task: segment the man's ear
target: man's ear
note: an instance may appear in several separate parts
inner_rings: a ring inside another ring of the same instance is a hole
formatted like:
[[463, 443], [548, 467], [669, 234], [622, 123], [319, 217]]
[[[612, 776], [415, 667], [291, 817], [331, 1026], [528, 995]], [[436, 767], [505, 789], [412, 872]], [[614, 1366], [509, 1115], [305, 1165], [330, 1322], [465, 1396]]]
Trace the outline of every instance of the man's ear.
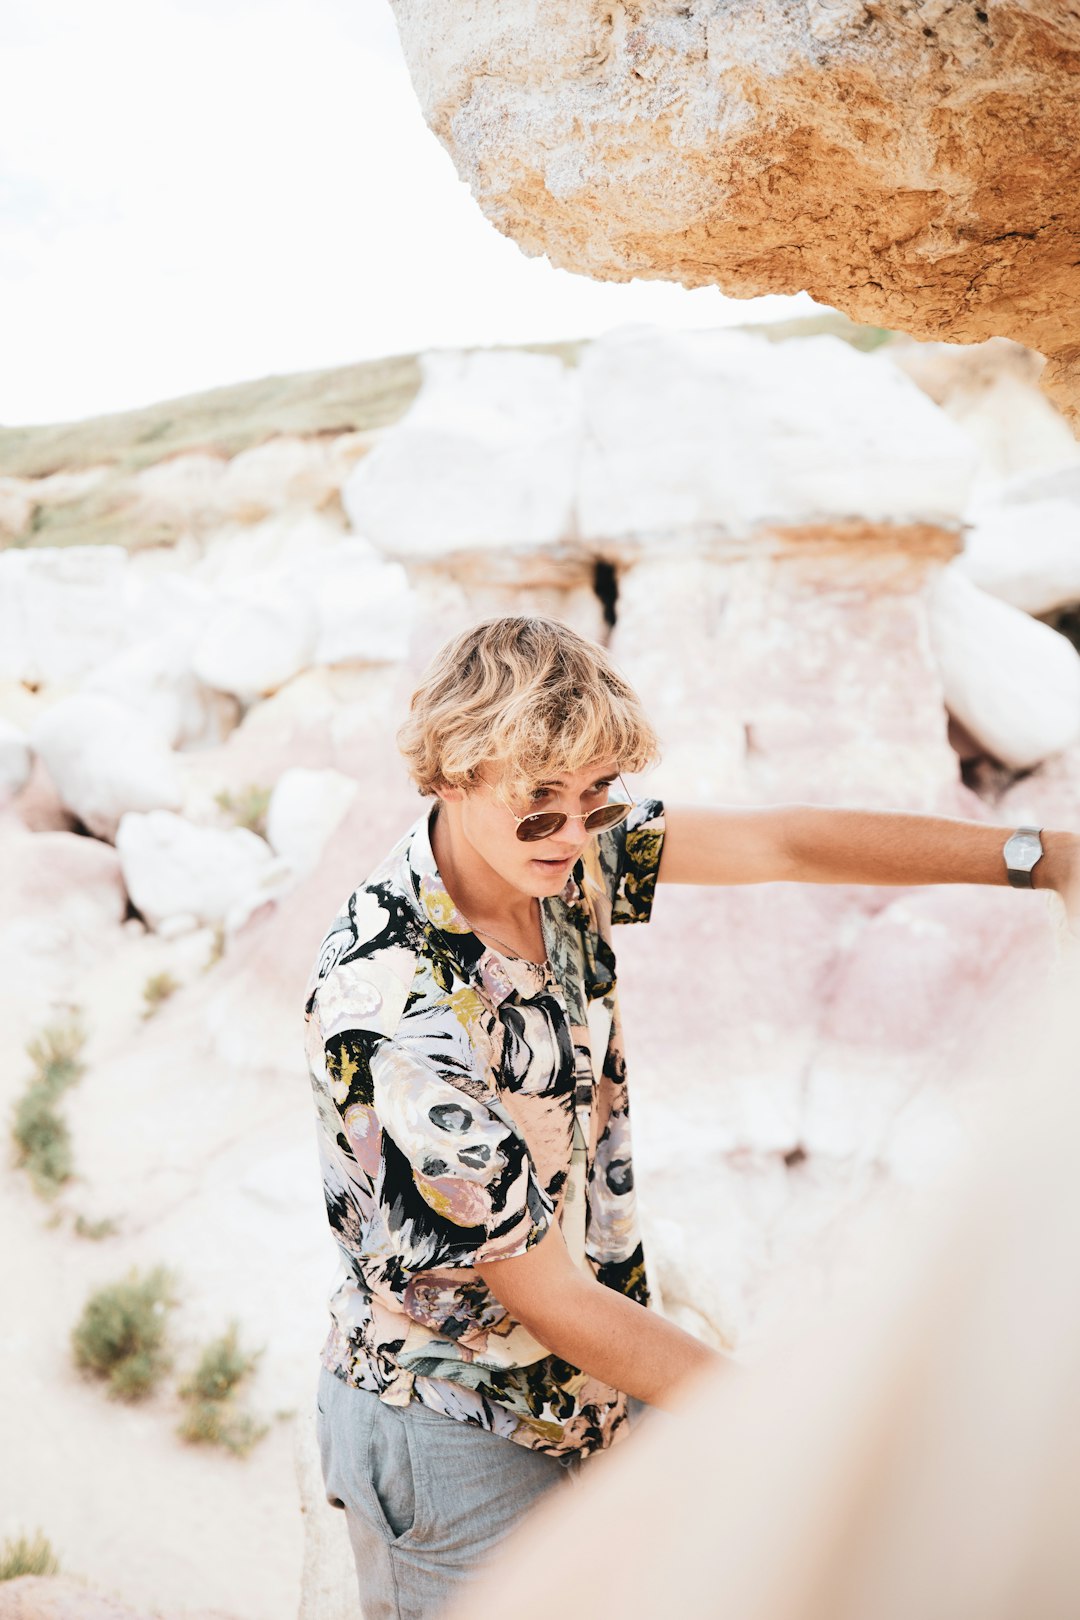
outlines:
[[466, 790], [459, 786], [453, 786], [440, 782], [435, 785], [435, 794], [438, 799], [448, 802], [458, 802], [465, 797]]

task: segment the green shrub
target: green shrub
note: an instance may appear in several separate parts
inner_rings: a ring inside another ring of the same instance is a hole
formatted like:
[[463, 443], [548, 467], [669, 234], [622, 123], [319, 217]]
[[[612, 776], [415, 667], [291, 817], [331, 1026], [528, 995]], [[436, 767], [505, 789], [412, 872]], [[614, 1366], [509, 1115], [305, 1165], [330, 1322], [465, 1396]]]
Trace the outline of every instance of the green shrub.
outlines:
[[148, 977], [143, 987], [143, 995], [144, 1005], [142, 1015], [144, 1019], [150, 1018], [171, 995], [182, 986], [167, 970]]
[[132, 1270], [127, 1280], [104, 1287], [91, 1295], [72, 1333], [72, 1346], [76, 1365], [108, 1381], [110, 1395], [130, 1402], [146, 1396], [172, 1364], [166, 1347], [167, 1311], [174, 1304], [172, 1276], [164, 1267], [158, 1267], [142, 1277]]
[[29, 1042], [26, 1049], [37, 1071], [35, 1079], [53, 1090], [57, 1095], [81, 1076], [86, 1068], [80, 1056], [87, 1037], [79, 1009], [74, 1009], [66, 1021], [46, 1026], [40, 1035]]
[[198, 1399], [191, 1402], [177, 1430], [182, 1439], [194, 1444], [219, 1444], [238, 1455], [245, 1455], [267, 1431], [267, 1427], [260, 1424], [248, 1413], [235, 1409], [229, 1400]]
[[188, 1442], [220, 1444], [238, 1454], [245, 1454], [268, 1430], [249, 1414], [236, 1408], [233, 1396], [238, 1385], [253, 1370], [260, 1352], [248, 1353], [240, 1349], [237, 1324], [233, 1321], [222, 1336], [205, 1347], [194, 1371], [181, 1387], [180, 1395], [189, 1405], [177, 1431]]
[[42, 1197], [53, 1198], [74, 1172], [69, 1127], [59, 1111], [52, 1091], [41, 1082], [33, 1082], [16, 1104], [11, 1132], [16, 1146], [16, 1165], [27, 1169], [36, 1192]]
[[0, 1582], [28, 1575], [48, 1575], [59, 1573], [59, 1562], [48, 1540], [39, 1529], [32, 1538], [22, 1535], [7, 1540], [0, 1551]]
[[16, 1151], [16, 1165], [27, 1169], [36, 1193], [51, 1199], [74, 1173], [69, 1129], [58, 1106], [61, 1094], [80, 1078], [85, 1068], [80, 1055], [87, 1036], [77, 1008], [65, 1021], [46, 1026], [25, 1048], [35, 1068], [25, 1091], [16, 1104], [11, 1129]]
[[114, 1217], [102, 1217], [92, 1221], [80, 1213], [74, 1223], [74, 1230], [77, 1235], [96, 1241], [114, 1235], [120, 1225]]
[[244, 827], [265, 837], [266, 831], [266, 820], [272, 789], [258, 784], [248, 784], [235, 798], [229, 790], [225, 789], [216, 794], [214, 801], [223, 812], [230, 817], [235, 825]]
[[238, 1324], [233, 1322], [219, 1339], [213, 1341], [204, 1348], [194, 1373], [181, 1387], [181, 1395], [185, 1397], [198, 1397], [210, 1400], [220, 1400], [230, 1394], [237, 1384], [254, 1369], [258, 1356], [241, 1351], [238, 1340]]

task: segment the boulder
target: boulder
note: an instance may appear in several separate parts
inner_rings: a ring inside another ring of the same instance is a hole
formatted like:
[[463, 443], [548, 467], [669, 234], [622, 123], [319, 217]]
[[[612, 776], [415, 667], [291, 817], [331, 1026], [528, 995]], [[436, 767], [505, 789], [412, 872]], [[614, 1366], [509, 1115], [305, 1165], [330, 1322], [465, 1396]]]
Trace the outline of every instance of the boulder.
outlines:
[[0, 998], [34, 1022], [56, 994], [66, 1001], [74, 1000], [77, 976], [102, 958], [114, 943], [120, 943], [127, 899], [116, 850], [99, 840], [66, 831], [30, 831], [11, 815], [0, 819], [0, 868], [3, 872], [3, 927], [0, 931]]
[[341, 484], [332, 442], [323, 437], [305, 438], [289, 435], [278, 435], [237, 455], [226, 464], [217, 490], [224, 509], [245, 522], [285, 508], [316, 509], [324, 505]]
[[930, 636], [940, 669], [947, 708], [989, 754], [1014, 770], [1027, 770], [1071, 745], [1080, 735], [1080, 657], [1069, 641], [1056, 631], [981, 590], [956, 567], [948, 567], [936, 579], [930, 600]]
[[257, 522], [223, 521], [206, 534], [201, 558], [192, 570], [191, 578], [198, 587], [211, 593], [243, 595], [254, 584], [266, 578], [276, 579], [294, 572], [306, 571], [314, 578], [347, 534], [340, 516], [296, 508], [268, 516]]
[[581, 427], [580, 394], [576, 374], [555, 357], [513, 351], [427, 353], [423, 358], [423, 386], [409, 411], [347, 478], [341, 496], [353, 528], [393, 559], [415, 561], [441, 560], [461, 551], [504, 551], [556, 546], [571, 534], [575, 479]]
[[1080, 446], [1066, 418], [1039, 387], [1045, 364], [1041, 355], [1005, 338], [992, 338], [981, 344], [967, 345], [915, 341], [897, 333], [887, 347], [886, 356], [917, 383], [976, 444], [979, 451], [977, 482], [994, 488], [1011, 479], [1031, 477], [1032, 473], [1080, 462]]
[[318, 613], [312, 595], [273, 576], [253, 579], [245, 590], [222, 597], [192, 651], [191, 668], [204, 685], [235, 696], [244, 704], [273, 693], [312, 662], [319, 635]]
[[0, 807], [15, 797], [28, 782], [31, 772], [33, 757], [29, 742], [25, 734], [8, 720], [0, 717]]
[[115, 840], [129, 897], [151, 927], [157, 929], [173, 916], [193, 917], [201, 924], [221, 923], [229, 930], [238, 929], [257, 907], [281, 893], [293, 879], [288, 863], [275, 857], [266, 841], [244, 827], [225, 828], [198, 826], [167, 810], [156, 810], [148, 813], [130, 812], [122, 817]]
[[128, 811], [178, 808], [182, 801], [182, 785], [176, 762], [154, 724], [132, 707], [104, 693], [82, 692], [63, 697], [34, 722], [29, 739], [55, 784], [63, 804], [97, 837], [112, 840], [121, 816]]
[[748, 537], [760, 526], [857, 518], [872, 522], [957, 524], [964, 510], [975, 454], [973, 445], [906, 377], [881, 357], [861, 355], [837, 337], [823, 336], [777, 344], [759, 335], [730, 331], [688, 333], [630, 330], [609, 335], [589, 345], [580, 367], [585, 412], [578, 521], [581, 538], [598, 545], [629, 539], [649, 546], [651, 554], [720, 536]]
[[35, 684], [72, 685], [131, 638], [124, 591], [129, 557], [119, 546], [98, 545], [63, 548], [10, 549], [0, 552], [0, 675]]
[[1071, 295], [1080, 217], [1080, 151], [1074, 138], [1080, 106], [1075, 60], [1080, 38], [1075, 12], [1042, 0], [994, 0], [985, 7], [904, 0], [818, 0], [650, 7], [520, 0], [478, 10], [451, 0], [392, 0], [403, 48], [422, 111], [489, 220], [528, 254], [597, 279], [661, 278], [692, 287], [715, 285], [735, 297], [804, 291], [861, 322], [966, 344], [1002, 334], [1055, 357], [1046, 372], [1076, 399], [1080, 377], [1080, 314]]
[[297, 767], [282, 773], [273, 790], [267, 813], [267, 839], [274, 852], [285, 860], [298, 876], [305, 876], [317, 866], [327, 842], [356, 797], [359, 787], [357, 780], [332, 769], [315, 770]]
[[131, 498], [137, 520], [149, 533], [157, 530], [170, 534], [181, 528], [200, 532], [216, 521], [220, 521], [225, 505], [220, 491], [228, 462], [224, 454], [199, 451], [171, 456], [139, 471], [132, 482]]
[[191, 668], [191, 637], [181, 630], [145, 639], [115, 654], [84, 679], [80, 690], [105, 694], [143, 715], [167, 748], [205, 747], [222, 742], [239, 721], [240, 705], [234, 695], [213, 689], [197, 679]]
[[1040, 615], [1080, 602], [1080, 477], [1076, 499], [1062, 496], [1025, 499], [1022, 488], [1013, 488], [997, 501], [980, 505], [972, 515], [972, 523], [958, 567], [980, 589], [1031, 614]]
[[312, 582], [319, 616], [319, 631], [312, 658], [313, 664], [371, 663], [394, 662], [406, 658], [413, 623], [414, 597], [405, 569], [399, 564], [385, 561], [368, 542], [360, 539], [341, 540], [322, 558]]

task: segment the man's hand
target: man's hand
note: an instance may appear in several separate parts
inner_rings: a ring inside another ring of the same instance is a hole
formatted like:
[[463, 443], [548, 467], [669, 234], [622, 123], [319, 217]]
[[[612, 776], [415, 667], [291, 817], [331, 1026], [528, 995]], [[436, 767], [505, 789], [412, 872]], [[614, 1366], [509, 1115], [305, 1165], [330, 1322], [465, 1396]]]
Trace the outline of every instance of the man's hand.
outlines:
[[558, 1221], [553, 1221], [543, 1239], [523, 1256], [478, 1265], [475, 1271], [515, 1320], [523, 1324], [544, 1347], [567, 1362], [621, 1391], [653, 1405], [668, 1406], [684, 1380], [715, 1365], [721, 1359], [713, 1350], [662, 1317], [598, 1282], [570, 1259]]

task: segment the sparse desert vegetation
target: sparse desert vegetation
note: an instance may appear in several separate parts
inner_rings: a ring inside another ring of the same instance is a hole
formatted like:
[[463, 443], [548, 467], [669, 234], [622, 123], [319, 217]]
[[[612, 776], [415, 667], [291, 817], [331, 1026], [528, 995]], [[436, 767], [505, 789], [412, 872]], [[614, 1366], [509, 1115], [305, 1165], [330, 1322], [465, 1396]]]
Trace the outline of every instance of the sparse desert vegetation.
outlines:
[[52, 1199], [74, 1171], [69, 1127], [60, 1108], [60, 1098], [85, 1070], [81, 1055], [87, 1035], [79, 1012], [75, 1009], [66, 1019], [49, 1025], [25, 1047], [34, 1068], [24, 1093], [16, 1103], [11, 1129], [16, 1151], [16, 1164], [28, 1172], [37, 1194]]
[[0, 1552], [0, 1581], [6, 1581], [29, 1575], [49, 1575], [58, 1573], [60, 1568], [59, 1561], [49, 1541], [42, 1531], [38, 1530], [32, 1535], [19, 1535], [6, 1540]]
[[145, 1021], [154, 1015], [168, 998], [181, 988], [180, 982], [168, 970], [149, 976], [143, 987], [143, 1007], [142, 1016]]
[[239, 1325], [233, 1322], [223, 1335], [206, 1346], [192, 1375], [182, 1384], [180, 1392], [188, 1407], [177, 1431], [187, 1442], [219, 1444], [239, 1455], [245, 1454], [268, 1430], [251, 1415], [236, 1406], [234, 1392], [255, 1367], [259, 1352], [248, 1353], [239, 1346]]
[[235, 795], [224, 789], [215, 795], [214, 801], [225, 814], [230, 817], [234, 825], [246, 828], [262, 837], [266, 837], [266, 818], [273, 790], [261, 784], [248, 784]]
[[77, 1367], [106, 1381], [110, 1396], [134, 1402], [148, 1395], [173, 1364], [167, 1345], [167, 1312], [176, 1302], [172, 1275], [160, 1265], [142, 1276], [134, 1269], [125, 1280], [101, 1288], [91, 1294], [72, 1333], [72, 1349]]

